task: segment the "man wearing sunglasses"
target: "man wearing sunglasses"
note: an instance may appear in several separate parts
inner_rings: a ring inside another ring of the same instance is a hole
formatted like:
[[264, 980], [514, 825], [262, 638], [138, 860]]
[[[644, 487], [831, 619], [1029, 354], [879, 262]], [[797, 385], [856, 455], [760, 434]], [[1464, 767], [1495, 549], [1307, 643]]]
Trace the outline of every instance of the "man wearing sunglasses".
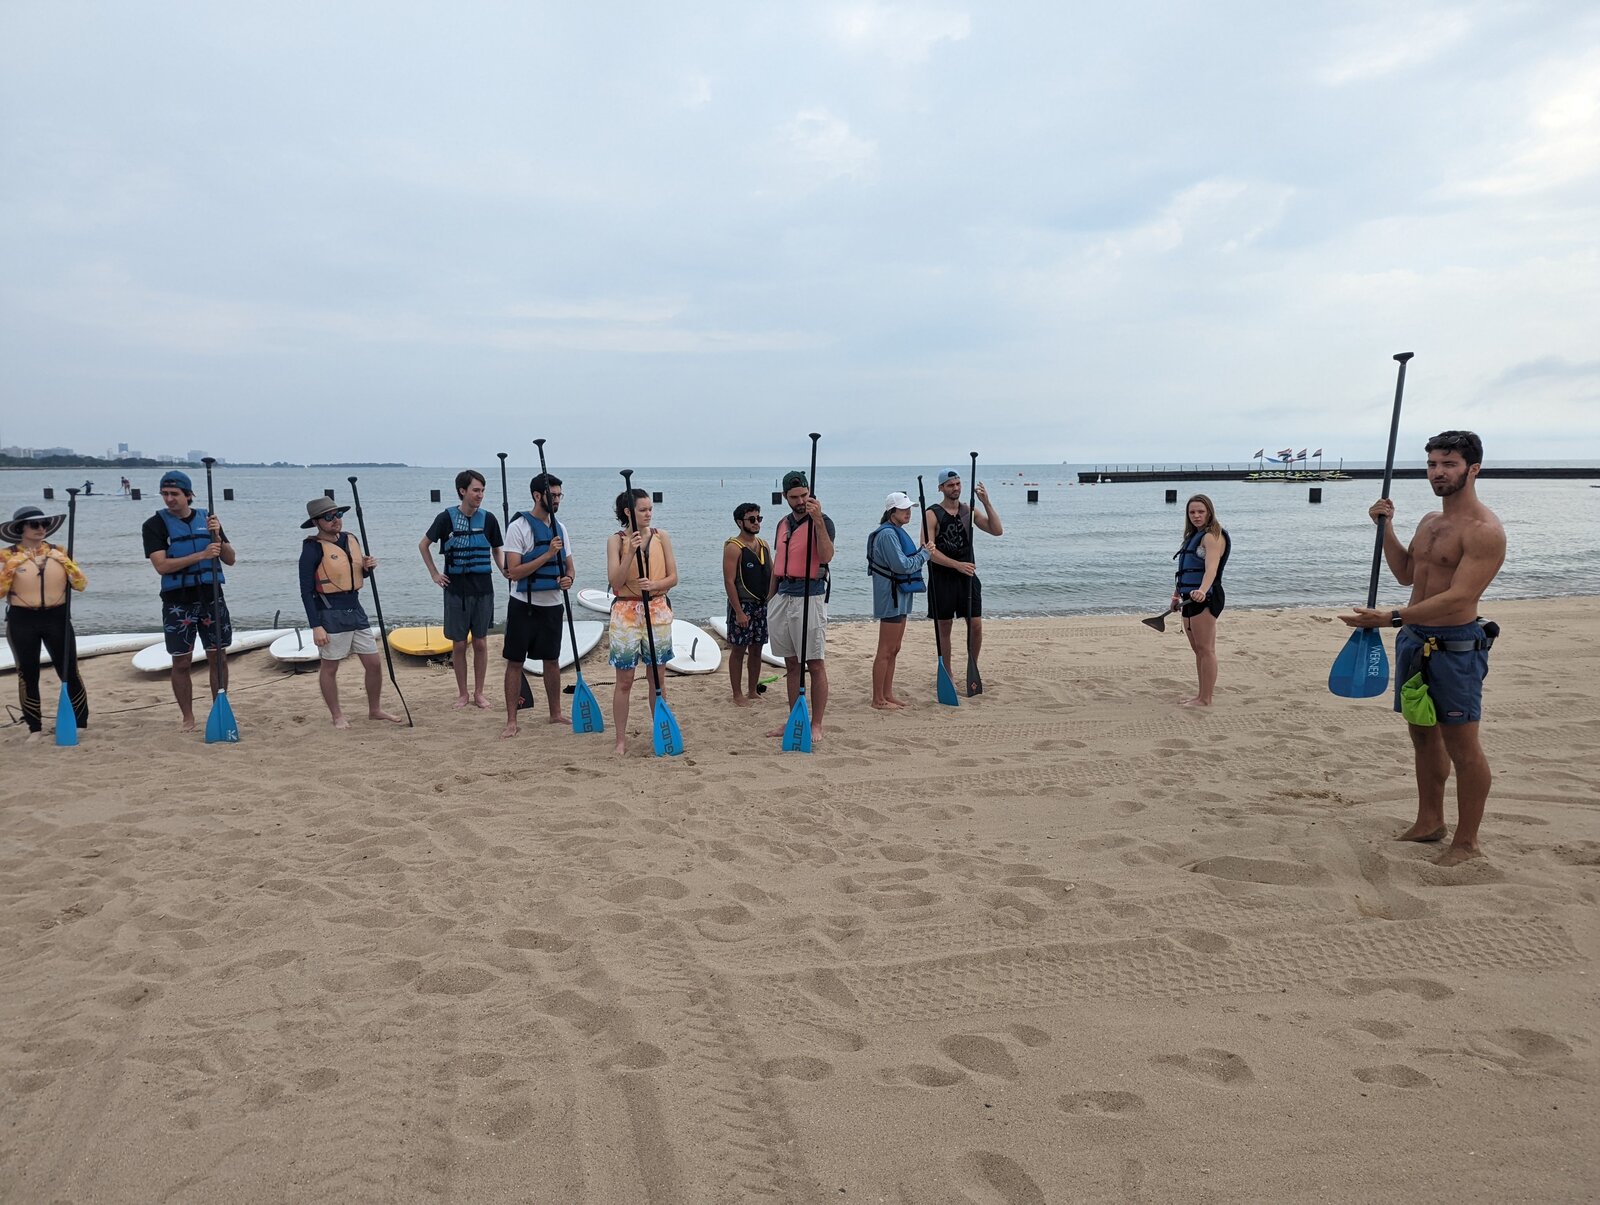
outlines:
[[757, 503], [745, 502], [736, 507], [733, 513], [737, 533], [724, 541], [723, 576], [728, 605], [729, 668], [733, 702], [740, 707], [758, 698], [762, 647], [768, 639], [767, 602], [772, 562], [770, 548], [760, 536], [763, 515]]

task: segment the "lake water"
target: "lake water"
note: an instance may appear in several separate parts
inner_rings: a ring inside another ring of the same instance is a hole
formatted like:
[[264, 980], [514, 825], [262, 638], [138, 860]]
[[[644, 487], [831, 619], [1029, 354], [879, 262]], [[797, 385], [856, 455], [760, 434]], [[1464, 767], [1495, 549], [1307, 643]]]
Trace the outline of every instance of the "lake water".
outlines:
[[[1181, 501], [1194, 491], [1208, 493], [1234, 542], [1226, 579], [1230, 606], [1343, 606], [1365, 600], [1375, 532], [1365, 510], [1381, 489], [1375, 481], [1323, 483], [1323, 503], [1308, 504], [1308, 486], [1235, 482], [1077, 485], [1077, 466], [979, 465], [1005, 527], [1002, 539], [976, 536], [986, 612], [991, 616], [1155, 612], [1166, 604], [1182, 525]], [[266, 626], [280, 610], [286, 625], [303, 621], [296, 576], [305, 501], [332, 487], [342, 505], [352, 500], [347, 477], [356, 472], [388, 624], [439, 623], [440, 601], [415, 548], [434, 515], [454, 498], [454, 468], [328, 469], [249, 469], [218, 466], [218, 510], [241, 559], [228, 573], [227, 594], [237, 627]], [[1583, 480], [1515, 481], [1490, 479], [1480, 482], [1479, 494], [1500, 516], [1508, 532], [1508, 559], [1489, 597], [1600, 595], [1600, 491]], [[678, 615], [697, 622], [724, 609], [720, 555], [736, 503], [752, 500], [763, 507], [767, 540], [784, 508], [769, 501], [784, 469], [640, 469], [634, 484], [663, 494], [655, 523], [672, 533], [682, 580], [672, 597]], [[143, 556], [139, 525], [160, 506], [155, 469], [129, 474], [146, 495], [141, 503], [97, 494], [78, 502], [77, 551], [91, 586], [73, 608], [80, 633], [158, 629], [157, 577]], [[817, 492], [839, 530], [831, 613], [842, 618], [869, 616], [871, 595], [863, 548], [892, 489], [917, 494], [916, 468], [822, 467]], [[571, 532], [580, 586], [603, 586], [603, 552], [622, 478], [613, 470], [555, 467], [564, 482], [563, 520]], [[65, 487], [94, 476], [97, 490], [116, 487], [116, 473], [32, 469], [0, 472], [0, 506], [7, 517], [19, 504], [42, 503], [42, 487], [53, 486], [64, 510]], [[1395, 481], [1393, 491], [1401, 536], [1408, 539], [1419, 516], [1438, 505], [1425, 481]], [[528, 479], [538, 466], [509, 469], [514, 499], [525, 505]], [[1407, 595], [1384, 571], [1379, 602], [1397, 606]], [[500, 511], [498, 461], [489, 462], [489, 502]], [[938, 466], [922, 469], [931, 501]], [[204, 505], [203, 471], [195, 470], [198, 503]], [[1165, 490], [1176, 486], [1180, 504], [1164, 503]], [[221, 502], [223, 486], [235, 489], [235, 502]], [[429, 502], [429, 490], [442, 490], [443, 503]]]

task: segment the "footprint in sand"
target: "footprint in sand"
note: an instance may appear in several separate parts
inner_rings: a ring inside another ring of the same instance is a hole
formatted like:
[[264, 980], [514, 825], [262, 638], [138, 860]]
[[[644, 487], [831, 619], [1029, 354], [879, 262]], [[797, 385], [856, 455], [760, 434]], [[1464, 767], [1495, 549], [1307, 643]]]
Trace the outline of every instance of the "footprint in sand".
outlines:
[[1222, 1049], [1201, 1047], [1188, 1054], [1175, 1054], [1155, 1057], [1151, 1061], [1154, 1066], [1172, 1068], [1197, 1078], [1228, 1086], [1243, 1086], [1252, 1083], [1255, 1077], [1245, 1060], [1236, 1053]]
[[1109, 1090], [1105, 1091], [1090, 1091], [1067, 1094], [1057, 1098], [1057, 1106], [1067, 1114], [1093, 1116], [1118, 1116], [1142, 1111], [1146, 1106], [1146, 1100], [1138, 1094], [1124, 1091]]
[[825, 1060], [809, 1056], [789, 1056], [766, 1060], [761, 1066], [761, 1075], [767, 1079], [784, 1078], [807, 1082], [816, 1082], [829, 1078], [833, 1073], [833, 1065]]
[[529, 929], [513, 929], [506, 932], [503, 937], [504, 944], [516, 949], [531, 950], [547, 953], [562, 953], [572, 946], [573, 942], [555, 934]]
[[921, 1064], [914, 1064], [901, 1068], [882, 1068], [875, 1074], [878, 1082], [887, 1086], [911, 1086], [927, 1089], [943, 1089], [968, 1080], [967, 1075], [961, 1071]]
[[1425, 1001], [1432, 1002], [1448, 998], [1454, 994], [1454, 990], [1442, 982], [1416, 977], [1395, 977], [1375, 978], [1351, 977], [1343, 981], [1344, 988], [1355, 996], [1369, 996], [1388, 991], [1416, 996]]
[[985, 1150], [977, 1150], [968, 1153], [955, 1162], [953, 1180], [976, 1201], [993, 1201], [1000, 1205], [1045, 1205], [1046, 1197], [1039, 1185], [1016, 1160], [999, 1153]]
[[1002, 1042], [978, 1034], [956, 1034], [941, 1040], [938, 1045], [941, 1053], [969, 1071], [1010, 1080], [1018, 1079], [1022, 1073]]
[[615, 903], [635, 903], [649, 895], [671, 900], [679, 899], [688, 894], [688, 888], [675, 880], [662, 876], [646, 876], [625, 882], [605, 893], [605, 898]]
[[1388, 1064], [1378, 1066], [1358, 1068], [1354, 1071], [1355, 1078], [1365, 1084], [1382, 1084], [1398, 1088], [1411, 1089], [1436, 1086], [1434, 1081], [1422, 1072], [1403, 1064]]

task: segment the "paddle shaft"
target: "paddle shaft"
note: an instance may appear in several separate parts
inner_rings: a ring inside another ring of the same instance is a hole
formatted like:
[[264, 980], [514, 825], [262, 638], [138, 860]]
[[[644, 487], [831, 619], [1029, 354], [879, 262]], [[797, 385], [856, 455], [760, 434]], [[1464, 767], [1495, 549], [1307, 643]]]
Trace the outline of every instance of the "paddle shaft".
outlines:
[[[934, 576], [930, 568], [928, 585], [929, 607], [929, 617], [932, 622], [935, 636], [937, 658], [942, 667], [944, 654], [937, 621], [935, 592], [936, 588]], [[920, 522], [922, 526], [922, 538], [926, 540], [926, 526], [927, 510], [923, 475], [918, 476]]]
[[[546, 488], [544, 492], [544, 505], [550, 517], [554, 534], [559, 539], [560, 530], [556, 515], [556, 508], [548, 485], [548, 472], [544, 448], [545, 440], [541, 438], [533, 441], [538, 449], [541, 473], [547, 478]], [[581, 672], [573, 611], [568, 589], [562, 586], [561, 590], [568, 632], [574, 654], [574, 663], [577, 674], [581, 679]], [[558, 576], [564, 578], [566, 574], [564, 548], [557, 552]]]
[[[380, 630], [380, 637], [390, 680], [406, 714], [408, 726], [414, 727], [414, 722], [397, 680], [387, 636], [387, 629], [383, 615], [375, 571], [367, 570], [365, 579], [371, 584], [374, 604]], [[364, 522], [364, 513], [360, 502], [356, 476], [347, 477], [352, 490], [352, 496], [364, 557], [372, 555]]]
[[502, 510], [503, 524], [508, 530], [510, 521], [509, 512], [509, 499], [506, 464], [508, 453], [502, 451], [497, 453], [500, 463], [500, 470], [502, 489]]
[[[76, 669], [76, 645], [71, 623], [72, 586], [69, 578], [65, 595], [65, 633], [64, 640], [67, 653], [67, 664], [61, 668], [63, 672], [63, 687]], [[69, 500], [67, 556], [70, 561], [73, 557], [75, 542], [75, 525], [76, 497], [79, 491], [75, 488], [68, 488]]]
[[[221, 553], [212, 562], [212, 579], [211, 583], [213, 628], [214, 638], [219, 642], [214, 651], [221, 660], [215, 665], [216, 675], [212, 681], [226, 684], [226, 649], [220, 646], [221, 627], [220, 622], [220, 590], [219, 581], [222, 571]], [[208, 522], [214, 516], [213, 457], [203, 457], [206, 470]]]
[[[1408, 361], [1413, 358], [1414, 353], [1396, 353], [1393, 358], [1399, 363], [1381, 495], [1381, 499], [1389, 499], [1404, 387]], [[1379, 579], [1383, 558], [1386, 523], [1386, 517], [1380, 516], [1377, 521], [1377, 530], [1366, 605], [1370, 609], [1376, 605]]]
[[[808, 667], [807, 647], [809, 611], [809, 599], [811, 595], [810, 563], [815, 541], [815, 531], [812, 516], [808, 513], [806, 518], [807, 530], [807, 539], [804, 566], [805, 572], [802, 600], [802, 619], [801, 638], [799, 650], [800, 676], [798, 697], [804, 697], [806, 692], [806, 679]], [[813, 499], [816, 498], [815, 484], [817, 457], [817, 446], [821, 433], [809, 433], [811, 445], [808, 484], [808, 489]]]
[[[643, 611], [643, 623], [650, 653], [651, 671], [651, 682], [653, 701], [661, 698], [661, 668], [657, 663], [650, 604], [650, 593], [641, 586], [640, 593]], [[632, 469], [620, 471], [625, 483], [625, 491], [627, 495], [630, 527], [636, 535], [639, 531], [632, 484]], [[636, 559], [641, 579], [649, 577], [643, 547], [635, 548]], [[574, 652], [577, 644], [574, 639]]]

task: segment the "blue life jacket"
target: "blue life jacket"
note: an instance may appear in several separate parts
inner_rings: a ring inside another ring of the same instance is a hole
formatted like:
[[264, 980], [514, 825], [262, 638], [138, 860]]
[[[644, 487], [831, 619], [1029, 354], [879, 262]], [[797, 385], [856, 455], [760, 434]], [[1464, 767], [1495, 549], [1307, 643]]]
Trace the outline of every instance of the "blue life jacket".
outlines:
[[870, 533], [867, 539], [867, 566], [869, 575], [889, 579], [894, 604], [898, 606], [900, 592], [913, 593], [924, 591], [926, 587], [920, 572], [900, 573], [876, 561], [873, 556], [874, 545], [880, 533], [886, 529], [893, 530], [899, 538], [902, 553], [909, 559], [917, 553], [917, 546], [903, 526], [885, 522]]
[[[518, 581], [515, 588], [518, 593], [530, 594], [534, 591], [552, 591], [558, 589], [564, 556], [559, 556], [542, 566], [532, 574]], [[556, 535], [556, 530], [537, 519], [530, 511], [524, 511], [513, 517], [525, 519], [535, 540], [532, 548], [522, 556], [524, 561], [535, 559], [548, 549]]]
[[[1175, 592], [1185, 598], [1200, 587], [1204, 579], [1206, 568], [1205, 558], [1199, 553], [1207, 532], [1203, 529], [1191, 534], [1173, 557], [1180, 562], [1175, 574]], [[1223, 571], [1231, 551], [1231, 537], [1224, 528], [1222, 534], [1224, 543], [1222, 555], [1213, 578], [1213, 588], [1221, 584]]]
[[445, 573], [451, 576], [462, 574], [489, 574], [492, 570], [491, 548], [486, 532], [486, 514], [481, 506], [471, 517], [465, 515], [459, 505], [447, 510], [452, 526], [452, 534], [440, 543], [445, 559]]
[[[207, 528], [208, 512], [196, 506], [187, 522], [176, 517], [164, 509], [157, 512], [166, 526], [168, 535], [166, 554], [176, 560], [201, 551], [213, 541]], [[210, 560], [198, 562], [176, 572], [163, 573], [160, 586], [163, 592], [210, 584], [215, 570], [217, 583], [225, 581], [219, 565]]]

